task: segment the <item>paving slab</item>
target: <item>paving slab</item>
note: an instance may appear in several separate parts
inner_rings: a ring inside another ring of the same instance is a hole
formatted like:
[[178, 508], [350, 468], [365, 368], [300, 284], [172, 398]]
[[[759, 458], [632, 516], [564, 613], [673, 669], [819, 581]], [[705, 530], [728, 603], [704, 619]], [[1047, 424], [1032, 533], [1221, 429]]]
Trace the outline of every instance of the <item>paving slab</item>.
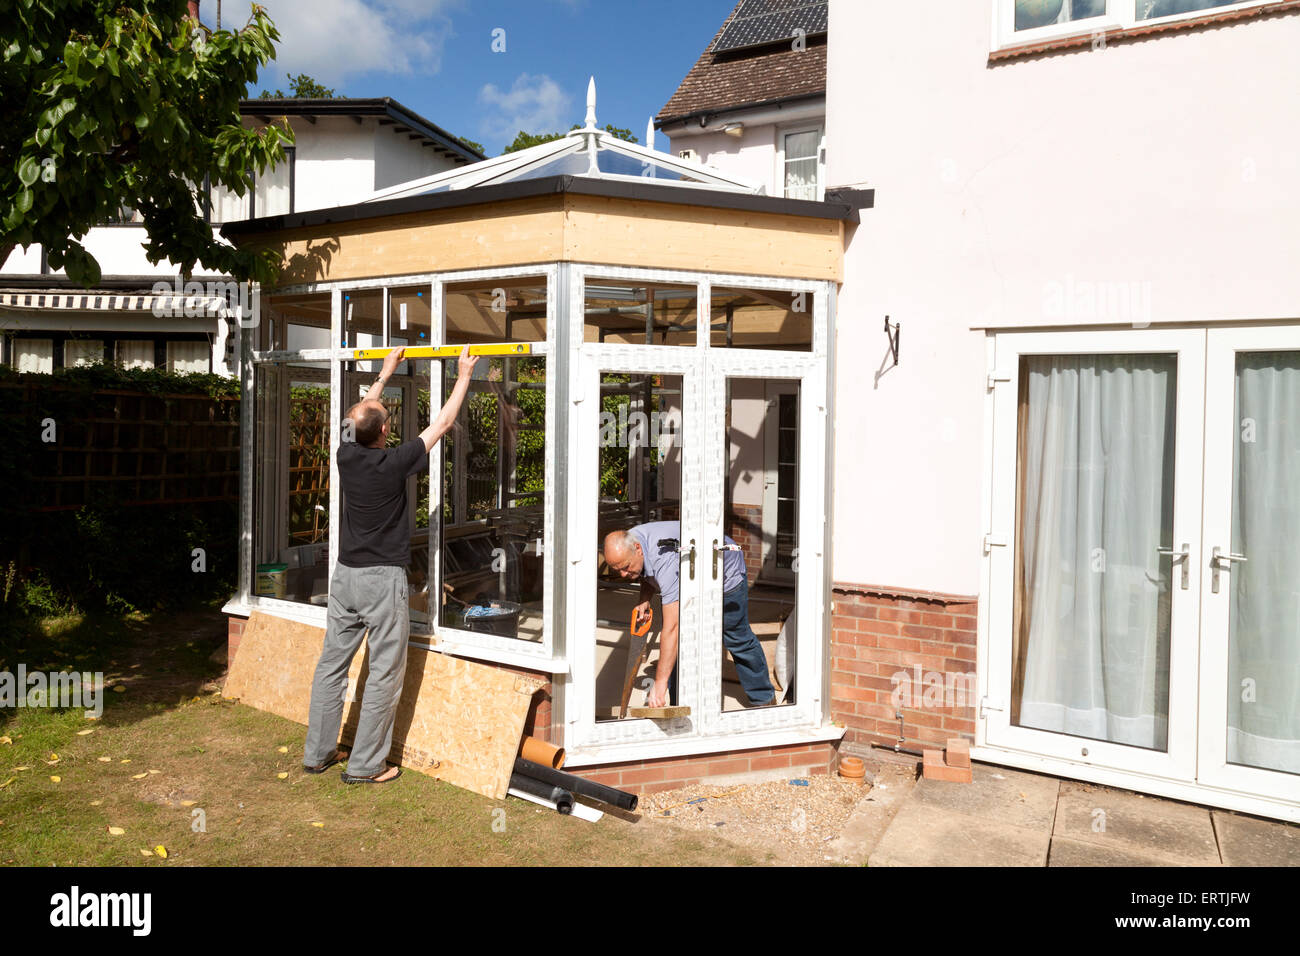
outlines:
[[916, 782], [914, 767], [886, 764], [874, 769], [875, 783], [868, 795], [858, 803], [839, 837], [827, 844], [827, 853], [840, 863], [859, 866], [866, 863], [899, 809], [911, 794]]
[[1054, 837], [1051, 841], [1048, 863], [1050, 867], [1168, 867], [1174, 865], [1194, 865], [1186, 862], [1173, 862], [1160, 855], [1147, 851], [1117, 844], [1106, 845], [1081, 841], [1063, 837]]
[[1210, 812], [1207, 808], [1074, 781], [1062, 781], [1052, 837], [1144, 856], [1158, 857], [1165, 865], [1218, 865], [1221, 861]]
[[1267, 820], [1220, 810], [1212, 810], [1212, 816], [1224, 862], [1233, 866], [1300, 866], [1300, 826], [1279, 821]]
[[1062, 781], [1054, 777], [972, 762], [973, 781], [969, 784], [920, 779], [913, 792], [915, 800], [925, 805], [983, 818], [995, 819], [1002, 823], [1050, 832], [1055, 818], [1058, 793]]
[[911, 798], [900, 808], [869, 858], [868, 865], [872, 867], [897, 866], [1046, 866], [1051, 832], [1045, 827], [1036, 829], [1018, 826], [993, 818], [977, 816], [916, 800], [919, 783]]

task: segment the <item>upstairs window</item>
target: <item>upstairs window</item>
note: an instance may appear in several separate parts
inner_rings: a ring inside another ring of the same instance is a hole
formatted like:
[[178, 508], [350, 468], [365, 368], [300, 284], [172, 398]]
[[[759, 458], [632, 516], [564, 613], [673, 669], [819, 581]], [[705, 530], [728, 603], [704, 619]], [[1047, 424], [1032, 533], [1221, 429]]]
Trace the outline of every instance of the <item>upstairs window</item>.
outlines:
[[785, 198], [817, 201], [820, 197], [821, 179], [821, 129], [785, 132], [782, 137], [782, 159], [783, 191]]
[[1246, 9], [1265, 4], [1269, 0], [994, 0], [999, 44], [1004, 47], [1077, 35], [1134, 28], [1155, 21], [1193, 20], [1221, 9]]

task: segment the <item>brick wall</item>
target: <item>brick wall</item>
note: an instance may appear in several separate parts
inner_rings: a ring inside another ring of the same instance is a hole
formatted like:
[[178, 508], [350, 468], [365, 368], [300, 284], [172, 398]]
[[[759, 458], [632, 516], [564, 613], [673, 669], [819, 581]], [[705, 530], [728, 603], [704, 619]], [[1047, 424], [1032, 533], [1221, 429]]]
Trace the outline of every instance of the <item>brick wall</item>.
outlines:
[[748, 582], [752, 586], [756, 581], [762, 566], [762, 506], [737, 504], [733, 503], [728, 517], [726, 535], [743, 548]]
[[893, 743], [899, 736], [898, 712], [903, 714], [904, 747], [920, 743], [941, 745], [952, 736], [974, 737], [978, 702], [975, 682], [976, 598], [920, 592], [906, 593], [849, 584], [836, 584], [833, 591], [831, 664], [831, 719], [847, 728], [845, 744]]
[[679, 788], [737, 774], [761, 772], [775, 772], [792, 777], [803, 777], [828, 774], [834, 769], [838, 751], [838, 742], [806, 744], [675, 758], [668, 758], [609, 766], [574, 768], [574, 772], [588, 779], [613, 787], [639, 793], [648, 793]]

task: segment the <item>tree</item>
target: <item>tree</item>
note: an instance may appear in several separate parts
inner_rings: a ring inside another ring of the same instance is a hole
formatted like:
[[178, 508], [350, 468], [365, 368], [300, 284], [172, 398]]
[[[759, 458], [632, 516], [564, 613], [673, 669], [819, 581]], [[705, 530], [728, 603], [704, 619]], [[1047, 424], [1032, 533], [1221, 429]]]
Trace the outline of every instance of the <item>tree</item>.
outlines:
[[[539, 134], [532, 134], [520, 131], [513, 142], [504, 149], [502, 155], [518, 151], [563, 138], [566, 134], [561, 133]], [[633, 134], [631, 130], [615, 127], [611, 124], [606, 124], [604, 132], [626, 141], [639, 144], [639, 139]], [[582, 128], [579, 124], [575, 124], [570, 130], [576, 130]]]
[[243, 29], [212, 32], [187, 15], [179, 0], [0, 0], [0, 188], [0, 264], [18, 245], [43, 244], [52, 268], [65, 268], [71, 280], [88, 287], [100, 280], [99, 264], [79, 241], [91, 227], [111, 219], [123, 205], [140, 212], [148, 236], [144, 246], [151, 263], [169, 259], [189, 275], [198, 261], [211, 270], [244, 279], [272, 280], [278, 265], [278, 253], [237, 249], [216, 240], [201, 213], [204, 183], [220, 184], [243, 196], [254, 174], [284, 159], [283, 145], [293, 140], [286, 120], [261, 129], [244, 129], [238, 106], [261, 66], [273, 59], [277, 31], [263, 8], [255, 5]]
[[325, 87], [308, 75], [300, 74], [296, 77], [285, 74], [289, 80], [290, 93], [286, 95], [282, 90], [277, 89], [274, 93], [264, 90], [259, 98], [266, 99], [272, 98], [279, 99], [306, 98], [315, 99], [335, 99], [335, 90]]

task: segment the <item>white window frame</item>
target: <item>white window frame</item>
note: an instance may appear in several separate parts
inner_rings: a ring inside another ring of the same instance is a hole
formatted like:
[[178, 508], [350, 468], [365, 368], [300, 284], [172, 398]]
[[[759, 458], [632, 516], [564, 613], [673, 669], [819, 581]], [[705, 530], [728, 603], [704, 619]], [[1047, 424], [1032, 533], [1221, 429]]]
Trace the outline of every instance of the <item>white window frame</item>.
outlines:
[[825, 174], [826, 158], [826, 135], [824, 123], [819, 122], [794, 125], [777, 128], [775, 189], [780, 198], [792, 198], [787, 195], [786, 178], [786, 137], [803, 133], [817, 133], [818, 143], [816, 155], [817, 165], [816, 201], [824, 201], [826, 178]]
[[1235, 3], [1157, 18], [1137, 19], [1138, 4], [1143, 0], [1106, 0], [1106, 11], [1104, 15], [1020, 31], [1015, 30], [1015, 0], [994, 0], [992, 48], [994, 52], [1026, 45], [1078, 36], [1086, 36], [1149, 26], [1193, 21], [1229, 12], [1263, 6], [1276, 0], [1241, 0]]

